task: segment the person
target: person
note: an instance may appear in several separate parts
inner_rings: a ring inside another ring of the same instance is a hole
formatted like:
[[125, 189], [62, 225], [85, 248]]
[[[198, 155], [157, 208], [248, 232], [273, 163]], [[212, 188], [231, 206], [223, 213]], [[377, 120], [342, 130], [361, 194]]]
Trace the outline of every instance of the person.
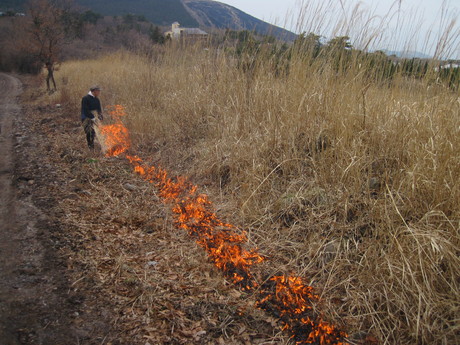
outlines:
[[97, 118], [102, 121], [103, 117], [101, 105], [99, 97], [101, 91], [100, 87], [96, 85], [91, 87], [89, 93], [82, 98], [81, 105], [81, 119], [84, 130], [86, 137], [87, 143], [90, 150], [94, 150], [94, 142], [95, 132], [94, 128], [97, 115]]

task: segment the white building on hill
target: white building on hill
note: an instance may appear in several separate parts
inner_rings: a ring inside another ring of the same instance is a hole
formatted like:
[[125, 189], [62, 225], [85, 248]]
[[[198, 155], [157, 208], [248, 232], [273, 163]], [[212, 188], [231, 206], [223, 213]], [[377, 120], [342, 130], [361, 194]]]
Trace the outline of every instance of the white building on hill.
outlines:
[[175, 21], [172, 25], [172, 30], [165, 33], [165, 37], [170, 38], [174, 40], [183, 39], [201, 40], [205, 40], [208, 38], [208, 34], [204, 31], [198, 28], [181, 28], [179, 23]]

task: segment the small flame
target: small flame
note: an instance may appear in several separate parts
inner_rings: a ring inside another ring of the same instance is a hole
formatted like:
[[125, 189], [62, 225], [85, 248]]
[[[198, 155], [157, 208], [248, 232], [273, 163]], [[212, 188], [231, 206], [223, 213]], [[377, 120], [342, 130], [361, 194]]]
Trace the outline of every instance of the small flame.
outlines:
[[[136, 156], [126, 155], [127, 159], [133, 167], [135, 172], [151, 183], [155, 184], [163, 201], [173, 205], [172, 209], [175, 216], [175, 225], [179, 228], [185, 230], [196, 239], [196, 243], [206, 251], [210, 259], [224, 274], [230, 282], [246, 291], [252, 291], [258, 296], [257, 307], [274, 315], [280, 319], [283, 330], [289, 333], [296, 344], [339, 345], [347, 345], [344, 340], [348, 335], [323, 320], [322, 316], [315, 311], [314, 305], [319, 303], [320, 299], [311, 286], [305, 284], [302, 278], [291, 275], [283, 275], [268, 277], [263, 284], [259, 283], [251, 271], [252, 267], [266, 260], [256, 249], [249, 250], [244, 248], [248, 240], [245, 232], [239, 231], [235, 226], [222, 222], [212, 210], [212, 204], [209, 200], [207, 195], [198, 193], [198, 188], [183, 177], [170, 178], [166, 170], [146, 165], [140, 157]], [[124, 108], [120, 105], [116, 105], [110, 113], [115, 120], [115, 124], [101, 127], [107, 149], [106, 156], [115, 156], [126, 152], [130, 146], [129, 133], [120, 118], [126, 115]]]
[[347, 337], [346, 333], [339, 330], [335, 327], [323, 321], [321, 316], [314, 312], [313, 303], [318, 303], [320, 300], [318, 295], [314, 294], [312, 287], [305, 284], [300, 277], [292, 276], [274, 276], [267, 281], [260, 289], [260, 293], [261, 299], [256, 303], [259, 308], [273, 313], [280, 318], [283, 325], [283, 330], [291, 334], [291, 338], [295, 340], [297, 344], [327, 344], [346, 345], [342, 340]]

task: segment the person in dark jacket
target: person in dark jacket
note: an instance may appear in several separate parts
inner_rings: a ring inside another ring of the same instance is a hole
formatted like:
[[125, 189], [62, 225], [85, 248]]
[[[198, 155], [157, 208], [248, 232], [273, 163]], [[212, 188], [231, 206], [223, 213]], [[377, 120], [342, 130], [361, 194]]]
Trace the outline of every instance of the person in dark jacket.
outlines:
[[99, 98], [101, 90], [100, 86], [92, 86], [88, 94], [82, 98], [81, 105], [81, 119], [82, 123], [86, 136], [88, 147], [92, 150], [94, 150], [94, 142], [95, 132], [94, 128], [96, 119], [96, 115], [102, 122], [103, 118], [101, 104]]

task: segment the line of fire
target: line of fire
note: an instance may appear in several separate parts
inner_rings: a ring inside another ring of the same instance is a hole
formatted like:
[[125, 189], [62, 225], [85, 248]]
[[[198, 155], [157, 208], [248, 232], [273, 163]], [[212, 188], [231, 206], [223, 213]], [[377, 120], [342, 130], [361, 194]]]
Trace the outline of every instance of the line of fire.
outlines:
[[247, 235], [232, 225], [222, 222], [212, 210], [213, 206], [207, 195], [199, 193], [198, 188], [183, 177], [171, 178], [166, 170], [145, 164], [141, 158], [127, 153], [130, 146], [129, 132], [121, 120], [126, 114], [124, 107], [120, 105], [110, 107], [110, 114], [115, 123], [108, 125], [99, 124], [98, 132], [103, 150], [108, 157], [123, 155], [133, 167], [135, 172], [154, 185], [157, 189], [162, 201], [172, 206], [175, 226], [188, 232], [207, 253], [210, 259], [223, 273], [227, 280], [243, 291], [253, 293], [257, 300], [256, 306], [280, 320], [281, 328], [288, 333], [295, 344], [326, 344], [347, 345], [347, 334], [335, 326], [325, 321], [315, 306], [319, 305], [320, 299], [312, 287], [307, 285], [301, 277], [287, 275], [271, 276], [255, 275], [253, 268], [258, 264], [267, 260], [257, 249], [246, 250]]

